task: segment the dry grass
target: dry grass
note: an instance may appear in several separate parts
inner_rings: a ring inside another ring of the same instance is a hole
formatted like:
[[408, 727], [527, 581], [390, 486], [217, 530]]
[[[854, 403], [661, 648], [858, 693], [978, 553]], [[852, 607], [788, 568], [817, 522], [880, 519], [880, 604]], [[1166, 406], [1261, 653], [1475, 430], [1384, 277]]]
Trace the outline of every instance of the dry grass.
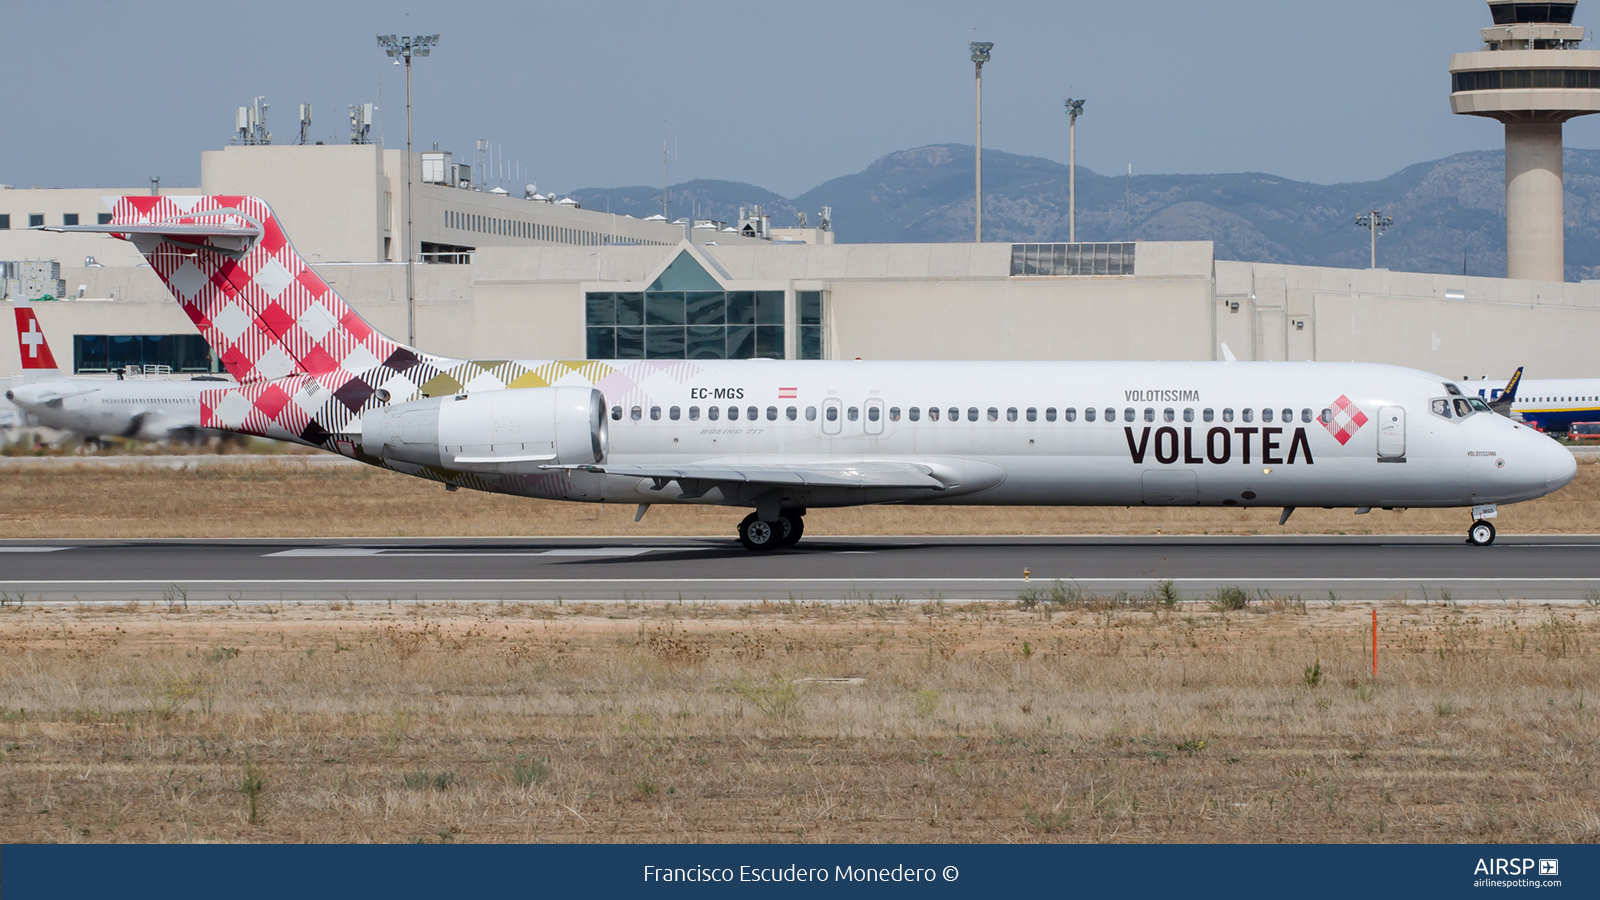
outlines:
[[1284, 597], [1225, 615], [1201, 603], [1166, 607], [1153, 597], [1135, 602], [1038, 602], [1025, 609], [996, 606], [488, 606], [92, 607], [0, 606], [0, 841], [1462, 841], [1593, 841], [1600, 838], [1594, 650], [1600, 611], [1384, 605], [1378, 680], [1369, 675], [1366, 607], [1311, 608]]
[[[731, 535], [743, 509], [658, 505], [638, 524], [633, 523], [633, 506], [607, 506], [539, 501], [466, 491], [446, 492], [441, 485], [367, 467], [259, 463], [205, 465], [187, 470], [83, 465], [17, 466], [0, 478], [0, 537], [166, 537], [598, 535]], [[924, 507], [881, 506], [841, 510], [814, 510], [807, 518], [808, 535], [933, 534], [1133, 534], [1368, 533], [1456, 534], [1466, 529], [1465, 510], [1377, 511], [1357, 518], [1350, 510], [1302, 509], [1280, 530], [1277, 509]], [[1503, 508], [1496, 525], [1506, 534], [1595, 532], [1600, 529], [1600, 464], [1585, 460], [1574, 483], [1550, 498]]]

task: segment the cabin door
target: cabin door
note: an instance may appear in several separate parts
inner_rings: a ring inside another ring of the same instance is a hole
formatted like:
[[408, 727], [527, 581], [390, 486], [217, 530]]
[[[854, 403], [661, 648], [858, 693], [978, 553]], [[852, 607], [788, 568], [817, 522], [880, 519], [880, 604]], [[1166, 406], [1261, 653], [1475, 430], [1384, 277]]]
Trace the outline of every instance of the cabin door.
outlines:
[[1404, 461], [1406, 452], [1405, 421], [1405, 408], [1398, 406], [1382, 406], [1378, 412], [1378, 424], [1377, 455], [1380, 460]]

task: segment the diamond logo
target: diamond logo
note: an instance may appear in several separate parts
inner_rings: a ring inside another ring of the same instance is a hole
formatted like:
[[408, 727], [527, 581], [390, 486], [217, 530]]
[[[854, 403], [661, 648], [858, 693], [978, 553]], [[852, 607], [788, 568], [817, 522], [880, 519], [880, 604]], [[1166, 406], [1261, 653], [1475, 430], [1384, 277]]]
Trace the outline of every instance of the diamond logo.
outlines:
[[1342, 395], [1323, 412], [1322, 424], [1341, 445], [1345, 445], [1369, 419], [1347, 396]]

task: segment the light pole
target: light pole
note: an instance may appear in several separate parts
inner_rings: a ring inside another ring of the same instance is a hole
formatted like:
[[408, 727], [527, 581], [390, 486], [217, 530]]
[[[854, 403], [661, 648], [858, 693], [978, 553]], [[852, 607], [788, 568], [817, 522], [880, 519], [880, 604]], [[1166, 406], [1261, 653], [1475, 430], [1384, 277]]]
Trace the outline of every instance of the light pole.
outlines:
[[981, 71], [983, 64], [989, 61], [993, 42], [969, 42], [971, 58], [975, 65], [976, 101], [976, 109], [975, 222], [975, 241], [982, 243], [982, 115], [981, 111], [982, 93]]
[[1376, 269], [1376, 238], [1380, 232], [1393, 225], [1393, 217], [1385, 216], [1379, 211], [1374, 209], [1357, 217], [1355, 223], [1360, 227], [1367, 228], [1371, 235], [1371, 263], [1370, 268]]
[[406, 88], [406, 152], [404, 164], [405, 181], [404, 204], [406, 211], [406, 225], [404, 237], [406, 260], [406, 285], [408, 316], [408, 346], [416, 345], [415, 326], [413, 229], [413, 216], [411, 194], [412, 119], [411, 86], [411, 62], [413, 57], [427, 57], [438, 42], [440, 34], [414, 36], [377, 35], [377, 44], [398, 65], [404, 59]]
[[1065, 101], [1065, 108], [1069, 118], [1069, 242], [1076, 243], [1075, 228], [1075, 127], [1076, 120], [1083, 112], [1085, 100], [1081, 99], [1075, 100], [1069, 97]]

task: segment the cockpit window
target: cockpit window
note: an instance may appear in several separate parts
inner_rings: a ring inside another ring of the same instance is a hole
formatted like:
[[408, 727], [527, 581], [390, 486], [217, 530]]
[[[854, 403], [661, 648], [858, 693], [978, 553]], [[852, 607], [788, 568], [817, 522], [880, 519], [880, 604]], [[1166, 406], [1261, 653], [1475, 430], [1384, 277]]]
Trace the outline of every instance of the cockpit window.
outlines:
[[1447, 419], [1451, 417], [1449, 400], [1443, 399], [1436, 399], [1431, 402], [1431, 411], [1435, 414]]
[[1460, 417], [1464, 418], [1472, 414], [1472, 410], [1467, 400], [1458, 398], [1453, 401], [1456, 414]]
[[1444, 386], [1447, 392], [1453, 396], [1463, 396], [1463, 393], [1459, 387], [1453, 383], [1445, 382]]
[[1489, 412], [1491, 411], [1486, 402], [1481, 399], [1475, 398], [1469, 398], [1469, 402], [1473, 410], [1480, 412]]

